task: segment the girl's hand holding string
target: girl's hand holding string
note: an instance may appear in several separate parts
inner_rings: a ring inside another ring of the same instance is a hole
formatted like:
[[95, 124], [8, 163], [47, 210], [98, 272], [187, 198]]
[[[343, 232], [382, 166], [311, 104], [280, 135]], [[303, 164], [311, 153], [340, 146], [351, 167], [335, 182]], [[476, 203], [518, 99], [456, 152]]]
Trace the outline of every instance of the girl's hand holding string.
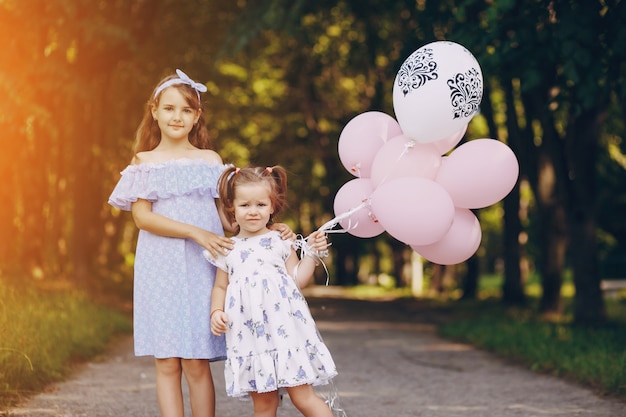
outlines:
[[291, 271], [291, 275], [301, 289], [309, 285], [313, 278], [315, 269], [321, 262], [324, 267], [327, 276], [326, 285], [328, 285], [328, 271], [326, 267], [320, 259], [328, 256], [328, 243], [325, 231], [319, 230], [312, 233], [305, 238], [300, 237], [296, 240], [295, 245], [301, 252], [300, 259], [294, 254], [297, 261]]
[[211, 312], [210, 319], [210, 323], [211, 331], [215, 336], [219, 336], [227, 331], [227, 316], [225, 312], [221, 309], [215, 309]]
[[313, 252], [311, 253], [306, 253], [310, 256], [317, 257], [322, 257], [327, 256], [326, 253], [328, 249], [328, 243], [326, 235], [323, 231], [317, 231], [313, 232], [307, 239], [308, 252]]

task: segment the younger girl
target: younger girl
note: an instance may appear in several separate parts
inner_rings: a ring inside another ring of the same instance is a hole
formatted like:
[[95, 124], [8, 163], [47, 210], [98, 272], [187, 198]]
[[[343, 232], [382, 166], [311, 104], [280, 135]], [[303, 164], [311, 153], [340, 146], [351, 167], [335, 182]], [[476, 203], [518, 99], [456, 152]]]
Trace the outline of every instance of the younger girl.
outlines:
[[[200, 93], [206, 91], [205, 86], [192, 80], [178, 69], [175, 75], [168, 76], [158, 83], [148, 101], [143, 119], [137, 131], [132, 163], [124, 171], [108, 202], [121, 210], [130, 210], [139, 231], [134, 264], [134, 334], [135, 356], [155, 356], [157, 396], [162, 417], [183, 417], [181, 377], [184, 372], [189, 388], [191, 409], [194, 417], [213, 417], [215, 413], [215, 394], [209, 361], [225, 359], [225, 339], [211, 334], [209, 323], [211, 293], [216, 269], [207, 264], [201, 253], [205, 249], [216, 255], [232, 248], [232, 241], [224, 236], [223, 226], [230, 227], [216, 206], [217, 182], [225, 167], [219, 155], [212, 150], [203, 114]], [[285, 234], [290, 237], [291, 231], [287, 227]]]
[[284, 387], [298, 410], [306, 417], [332, 417], [332, 412], [323, 400], [317, 396], [312, 386], [326, 384], [337, 374], [335, 365], [327, 348], [321, 339], [306, 302], [297, 286], [307, 285], [313, 276], [319, 253], [328, 249], [324, 232], [315, 232], [309, 238], [303, 259], [299, 260], [291, 242], [282, 241], [277, 233], [267, 229], [274, 217], [281, 213], [286, 203], [286, 172], [281, 166], [270, 168], [227, 168], [219, 181], [219, 193], [227, 219], [240, 229], [234, 239], [234, 249], [225, 256], [212, 257], [205, 251], [206, 258], [218, 266], [212, 296], [211, 329], [216, 336], [226, 333], [227, 356], [225, 367], [226, 388], [228, 396], [244, 396], [248, 394], [252, 397], [255, 417], [269, 416], [275, 417], [279, 399], [277, 390]]

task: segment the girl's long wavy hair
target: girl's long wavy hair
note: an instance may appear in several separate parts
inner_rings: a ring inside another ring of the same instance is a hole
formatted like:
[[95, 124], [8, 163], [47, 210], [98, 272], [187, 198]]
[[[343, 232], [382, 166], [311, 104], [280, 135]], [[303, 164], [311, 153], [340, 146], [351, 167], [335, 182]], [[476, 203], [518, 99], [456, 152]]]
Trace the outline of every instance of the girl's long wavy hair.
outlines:
[[274, 218], [282, 214], [287, 206], [287, 171], [282, 167], [277, 165], [272, 167], [255, 167], [237, 168], [233, 166], [228, 167], [222, 174], [218, 183], [218, 190], [220, 199], [225, 215], [230, 223], [235, 223], [235, 212], [234, 201], [236, 188], [240, 185], [255, 184], [265, 184], [269, 187], [270, 193], [270, 199], [273, 210], [268, 226], [274, 222]]
[[[153, 120], [152, 110], [158, 106], [163, 90], [155, 97], [154, 95], [158, 87], [165, 82], [171, 79], [178, 78], [178, 75], [169, 75], [161, 80], [154, 88], [146, 104], [143, 118], [136, 132], [135, 141], [133, 149], [134, 153], [153, 150], [160, 142], [161, 138], [161, 132], [157, 121]], [[175, 84], [167, 88], [176, 88], [186, 100], [189, 106], [195, 110], [200, 112], [200, 116], [198, 121], [189, 133], [189, 140], [191, 144], [201, 149], [212, 149], [212, 145], [205, 120], [202, 102], [198, 100], [198, 95], [197, 91], [187, 84]]]

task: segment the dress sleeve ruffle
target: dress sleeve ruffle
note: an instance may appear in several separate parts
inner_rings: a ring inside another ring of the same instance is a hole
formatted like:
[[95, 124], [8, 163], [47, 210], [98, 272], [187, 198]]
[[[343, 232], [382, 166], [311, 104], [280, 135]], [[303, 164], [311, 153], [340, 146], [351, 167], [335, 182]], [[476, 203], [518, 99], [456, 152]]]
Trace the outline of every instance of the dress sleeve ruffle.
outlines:
[[204, 250], [202, 253], [204, 258], [211, 264], [220, 269], [227, 272], [226, 258], [225, 256], [218, 253], [218, 254], [217, 258], [214, 258], [208, 250]]
[[131, 210], [131, 204], [139, 199], [143, 199], [153, 202], [159, 199], [165, 199], [177, 196], [189, 195], [194, 193], [212, 198], [218, 198], [217, 183], [226, 166], [221, 164], [213, 164], [204, 160], [177, 160], [163, 163], [149, 163], [129, 166], [121, 172], [121, 177], [108, 200], [109, 204], [122, 210]]

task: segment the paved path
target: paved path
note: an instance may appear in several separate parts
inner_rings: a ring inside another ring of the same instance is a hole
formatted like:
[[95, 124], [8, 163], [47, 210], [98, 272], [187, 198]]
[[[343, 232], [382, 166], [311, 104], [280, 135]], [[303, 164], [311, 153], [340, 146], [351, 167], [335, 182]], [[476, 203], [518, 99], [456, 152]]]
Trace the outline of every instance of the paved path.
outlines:
[[[310, 297], [309, 302], [319, 328], [334, 357], [340, 374], [335, 380], [335, 386], [340, 393], [341, 405], [350, 417], [601, 417], [626, 417], [626, 402], [597, 396], [592, 391], [550, 376], [535, 374], [470, 346], [442, 340], [436, 336], [430, 318], [420, 311], [417, 303], [370, 302], [353, 300]], [[153, 360], [149, 358], [135, 358], [132, 354], [132, 339], [127, 337], [118, 341], [101, 361], [86, 364], [69, 380], [51, 387], [48, 391], [33, 398], [20, 408], [12, 410], [10, 416], [53, 417], [159, 417], [156, 403]], [[252, 403], [225, 397], [222, 363], [214, 363], [213, 368], [216, 384], [218, 417], [252, 416]], [[278, 413], [279, 417], [294, 417], [300, 415], [286, 398]]]

